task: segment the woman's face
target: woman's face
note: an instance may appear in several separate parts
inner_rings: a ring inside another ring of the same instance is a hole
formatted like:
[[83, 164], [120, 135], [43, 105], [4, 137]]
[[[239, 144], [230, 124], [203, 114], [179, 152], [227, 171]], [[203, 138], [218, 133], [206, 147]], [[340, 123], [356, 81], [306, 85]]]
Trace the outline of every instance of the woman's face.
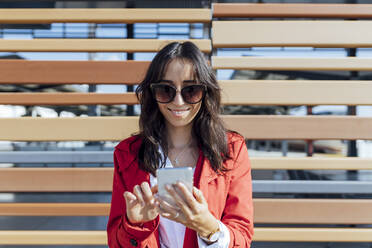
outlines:
[[197, 83], [194, 77], [194, 73], [192, 64], [187, 61], [179, 59], [173, 59], [168, 65], [165, 71], [164, 76], [161, 81], [162, 84], [168, 84], [174, 86], [177, 90], [176, 96], [171, 102], [167, 103], [158, 103], [159, 110], [163, 115], [166, 121], [167, 128], [191, 127], [192, 122], [200, 109], [202, 101], [195, 104], [186, 103], [182, 97], [180, 92], [183, 87]]

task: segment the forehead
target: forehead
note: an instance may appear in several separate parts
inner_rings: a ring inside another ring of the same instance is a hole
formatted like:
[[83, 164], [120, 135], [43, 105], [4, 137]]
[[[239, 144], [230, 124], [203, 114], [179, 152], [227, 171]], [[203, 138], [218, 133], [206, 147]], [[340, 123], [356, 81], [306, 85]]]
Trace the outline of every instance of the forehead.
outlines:
[[162, 79], [175, 80], [182, 80], [180, 81], [189, 80], [193, 80], [195, 77], [195, 71], [194, 66], [189, 60], [183, 59], [172, 59], [167, 65], [164, 71]]

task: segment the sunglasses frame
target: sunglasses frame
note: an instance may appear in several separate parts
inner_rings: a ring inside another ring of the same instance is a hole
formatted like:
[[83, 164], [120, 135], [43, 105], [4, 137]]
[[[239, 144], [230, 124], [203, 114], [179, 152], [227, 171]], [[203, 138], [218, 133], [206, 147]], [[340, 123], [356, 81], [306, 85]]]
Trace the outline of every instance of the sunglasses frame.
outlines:
[[[181, 90], [179, 90], [175, 87], [172, 85], [164, 83], [153, 83], [149, 85], [153, 96], [156, 102], [164, 104], [172, 102], [176, 96], [177, 92], [180, 92], [183, 100], [184, 101], [189, 104], [196, 104], [202, 101], [205, 96], [207, 89], [206, 85], [202, 84], [193, 84], [187, 85], [181, 88]], [[182, 90], [185, 88], [192, 86], [196, 86], [195, 85], [203, 87], [202, 96], [200, 100], [192, 103], [187, 101], [182, 94]], [[164, 85], [174, 89], [175, 90], [175, 94], [174, 95], [169, 101], [165, 102], [158, 101], [155, 96], [155, 92], [154, 88], [159, 85]]]

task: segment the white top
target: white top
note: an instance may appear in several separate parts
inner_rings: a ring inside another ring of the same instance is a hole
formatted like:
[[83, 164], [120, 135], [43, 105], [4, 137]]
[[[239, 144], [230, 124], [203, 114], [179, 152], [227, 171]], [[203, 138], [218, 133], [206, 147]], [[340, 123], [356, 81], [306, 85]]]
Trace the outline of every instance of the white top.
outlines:
[[[186, 227], [184, 225], [161, 216], [160, 215], [159, 232], [159, 236], [161, 248], [183, 248], [183, 244]], [[228, 248], [230, 241], [230, 236], [229, 232], [227, 228], [223, 223], [219, 221], [219, 226], [222, 233], [218, 241], [210, 245], [205, 242], [197, 235], [198, 243], [199, 248]], [[157, 178], [150, 175], [150, 181], [151, 187], [157, 185]], [[166, 162], [166, 168], [174, 168], [171, 162], [167, 157]], [[163, 152], [160, 150], [161, 154]]]

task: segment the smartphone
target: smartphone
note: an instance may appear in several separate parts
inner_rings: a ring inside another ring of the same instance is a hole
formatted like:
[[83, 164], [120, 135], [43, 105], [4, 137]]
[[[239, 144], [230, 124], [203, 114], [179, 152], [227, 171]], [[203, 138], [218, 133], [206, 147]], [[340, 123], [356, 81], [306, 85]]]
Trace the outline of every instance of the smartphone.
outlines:
[[171, 196], [167, 191], [165, 188], [165, 185], [170, 184], [174, 184], [180, 181], [184, 183], [188, 189], [192, 192], [193, 186], [193, 168], [189, 167], [179, 167], [175, 168], [161, 168], [157, 169], [158, 192], [158, 193], [163, 199], [172, 204], [174, 204], [173, 198]]

